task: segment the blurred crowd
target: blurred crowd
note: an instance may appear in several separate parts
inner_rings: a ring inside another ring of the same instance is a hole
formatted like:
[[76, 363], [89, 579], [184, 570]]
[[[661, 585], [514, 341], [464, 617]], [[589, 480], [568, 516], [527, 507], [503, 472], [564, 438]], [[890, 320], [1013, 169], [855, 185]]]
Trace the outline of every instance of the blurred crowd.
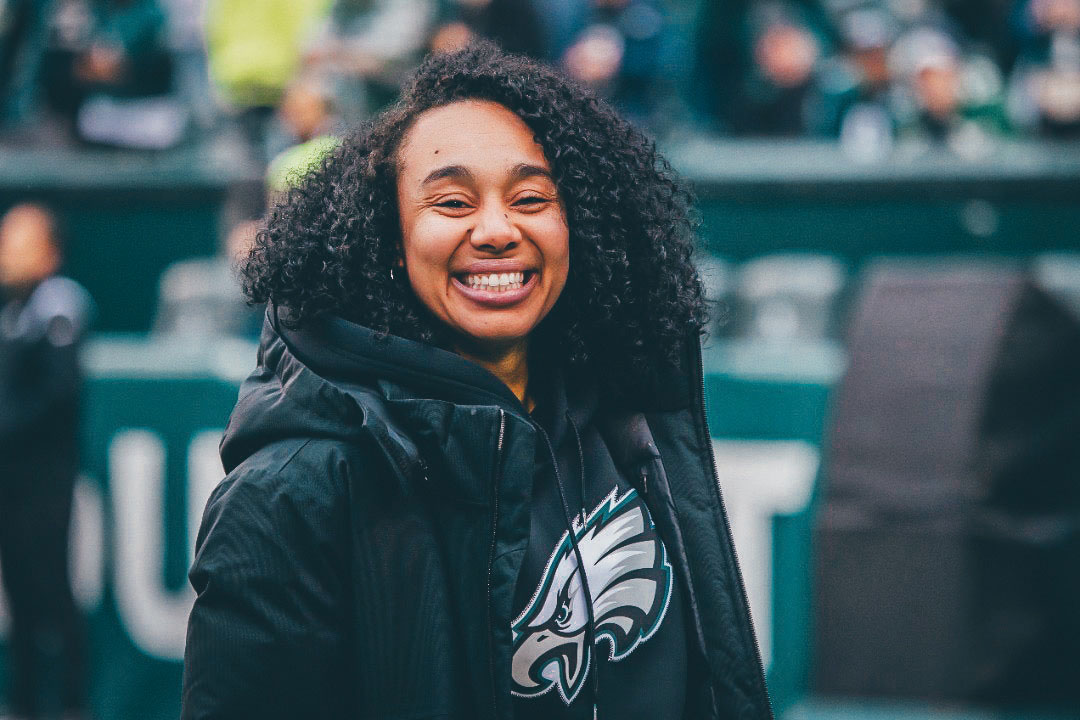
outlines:
[[151, 149], [170, 147], [225, 126], [239, 129], [259, 162], [278, 161], [270, 180], [286, 184], [289, 172], [326, 149], [341, 132], [392, 102], [403, 78], [427, 51], [453, 49], [477, 35], [559, 66], [615, 103], [627, 117], [660, 138], [695, 130], [730, 136], [836, 138], [857, 156], [871, 159], [888, 154], [897, 143], [947, 147], [962, 155], [979, 153], [991, 139], [1017, 135], [1057, 137], [1080, 136], [1080, 0], [0, 0], [0, 138], [9, 143], [79, 143]]
[[1076, 137], [1080, 131], [1080, 0], [765, 0], [746, 3], [709, 3], [698, 24], [694, 68], [697, 91], [690, 94], [700, 117], [734, 135], [836, 137], [858, 157], [884, 156], [898, 141], [925, 146], [945, 145], [961, 155], [979, 154], [995, 138], [1021, 134], [1049, 137]]

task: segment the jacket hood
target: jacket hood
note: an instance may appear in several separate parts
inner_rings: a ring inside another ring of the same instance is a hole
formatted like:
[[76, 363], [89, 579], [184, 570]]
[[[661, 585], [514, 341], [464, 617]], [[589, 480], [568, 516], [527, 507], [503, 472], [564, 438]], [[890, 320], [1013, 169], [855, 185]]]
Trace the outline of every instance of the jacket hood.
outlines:
[[392, 335], [382, 336], [367, 328], [336, 317], [326, 317], [294, 331], [280, 322], [280, 311], [268, 305], [257, 355], [257, 366], [241, 386], [238, 401], [230, 417], [220, 448], [225, 472], [230, 471], [262, 447], [279, 440], [319, 438], [353, 440], [372, 434], [397, 467], [405, 471], [419, 459], [414, 445], [381, 410], [387, 401], [400, 398], [405, 387], [409, 394], [459, 404], [499, 406], [513, 415], [524, 416], [526, 412], [509, 388], [487, 370], [449, 351]]
[[[408, 398], [426, 398], [462, 405], [496, 406], [527, 422], [527, 412], [509, 388], [491, 372], [452, 352], [397, 336], [379, 334], [370, 329], [335, 316], [325, 316], [298, 329], [288, 329], [281, 321], [281, 309], [268, 305], [257, 356], [257, 366], [241, 386], [238, 402], [230, 417], [220, 448], [225, 472], [229, 472], [257, 450], [276, 441], [291, 439], [330, 439], [353, 440], [370, 435], [404, 475], [421, 460], [414, 444], [390, 417], [385, 403]], [[687, 355], [685, 368], [660, 367], [627, 392], [605, 394], [604, 403], [636, 411], [669, 410], [687, 406], [693, 394], [691, 368], [701, 361]], [[596, 398], [574, 397], [579, 383], [573, 378], [565, 378], [571, 396], [570, 415], [581, 426], [596, 407]], [[696, 337], [686, 347], [688, 353], [700, 352]]]

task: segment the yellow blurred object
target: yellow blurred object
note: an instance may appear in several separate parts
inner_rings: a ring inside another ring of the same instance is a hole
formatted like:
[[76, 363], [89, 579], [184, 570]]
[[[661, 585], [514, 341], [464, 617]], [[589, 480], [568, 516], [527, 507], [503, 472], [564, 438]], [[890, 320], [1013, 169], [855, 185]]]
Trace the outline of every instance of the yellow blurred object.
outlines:
[[315, 31], [330, 9], [332, 0], [211, 0], [207, 8], [206, 39], [210, 76], [226, 101], [238, 107], [275, 106], [301, 66], [303, 44], [308, 35]]
[[341, 142], [338, 138], [328, 135], [323, 135], [285, 150], [272, 160], [267, 171], [267, 187], [274, 194], [285, 192], [301, 183], [307, 174], [319, 167], [323, 159], [334, 151]]

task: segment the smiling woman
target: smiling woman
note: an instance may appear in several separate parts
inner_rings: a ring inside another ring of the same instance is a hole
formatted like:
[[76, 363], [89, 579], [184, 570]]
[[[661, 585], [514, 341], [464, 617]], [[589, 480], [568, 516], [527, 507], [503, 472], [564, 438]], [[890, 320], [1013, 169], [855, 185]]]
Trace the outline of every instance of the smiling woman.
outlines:
[[527, 352], [529, 336], [556, 303], [566, 283], [569, 264], [569, 235], [565, 212], [544, 153], [524, 121], [505, 107], [491, 101], [460, 101], [424, 112], [409, 131], [399, 153], [398, 197], [403, 261], [413, 292], [438, 321], [453, 334], [453, 349], [500, 376], [530, 410], [533, 400], [527, 397]]
[[207, 504], [190, 579], [196, 591], [185, 656], [183, 718], [621, 718], [770, 718], [769, 700], [713, 465], [705, 417], [699, 340], [705, 317], [701, 286], [690, 259], [693, 242], [688, 195], [649, 141], [583, 89], [549, 69], [482, 44], [426, 60], [397, 105], [355, 134], [274, 209], [243, 267], [249, 298], [268, 306], [257, 366], [242, 388], [220, 449], [227, 476]]

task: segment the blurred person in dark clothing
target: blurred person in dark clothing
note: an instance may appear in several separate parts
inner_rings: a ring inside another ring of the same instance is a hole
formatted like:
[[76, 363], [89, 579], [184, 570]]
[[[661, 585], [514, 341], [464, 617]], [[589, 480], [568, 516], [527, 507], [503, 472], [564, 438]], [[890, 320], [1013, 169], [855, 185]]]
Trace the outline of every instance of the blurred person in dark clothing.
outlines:
[[0, 287], [4, 293], [0, 310], [0, 564], [11, 614], [9, 707], [14, 718], [39, 718], [38, 703], [42, 689], [43, 653], [63, 665], [60, 704], [66, 718], [83, 717], [86, 697], [82, 621], [74, 602], [68, 578], [68, 539], [73, 491], [78, 465], [77, 438], [80, 380], [77, 352], [91, 307], [87, 294], [75, 281], [56, 275], [62, 260], [54, 217], [41, 206], [25, 204], [12, 208], [0, 223]]
[[676, 75], [681, 74], [681, 63], [673, 56], [674, 30], [666, 4], [652, 0], [591, 0], [589, 11], [583, 18], [586, 22], [577, 30], [570, 45], [557, 56], [564, 69], [574, 78], [584, 83], [615, 104], [626, 117], [636, 124], [657, 131], [670, 121], [666, 112], [675, 94]]
[[701, 19], [697, 44], [694, 101], [707, 123], [734, 135], [799, 136], [817, 130], [814, 114], [820, 104], [817, 98], [819, 91], [816, 73], [822, 58], [830, 52], [832, 32], [821, 5], [815, 0], [778, 0], [769, 2], [712, 3]]
[[668, 131], [674, 117], [683, 113], [675, 106], [679, 100], [677, 90], [685, 73], [686, 59], [682, 52], [683, 43], [674, 18], [677, 4], [650, 0], [533, 0], [542, 23], [546, 59], [613, 104], [634, 124], [658, 134]]
[[475, 36], [481, 36], [493, 41], [507, 52], [526, 55], [538, 59], [547, 59], [545, 27], [535, 0], [451, 0], [443, 9], [443, 20], [433, 39], [433, 50], [445, 52], [463, 47]]

